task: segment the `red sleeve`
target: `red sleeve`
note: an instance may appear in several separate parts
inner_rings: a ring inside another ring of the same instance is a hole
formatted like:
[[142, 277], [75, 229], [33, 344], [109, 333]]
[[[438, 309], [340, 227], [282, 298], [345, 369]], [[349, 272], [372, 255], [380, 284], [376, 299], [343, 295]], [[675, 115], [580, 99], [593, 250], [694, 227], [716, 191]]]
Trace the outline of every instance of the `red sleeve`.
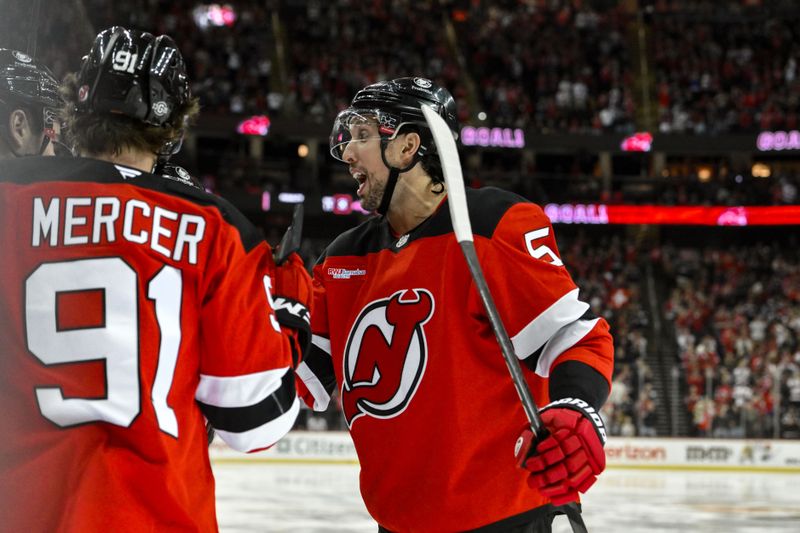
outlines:
[[204, 413], [221, 437], [232, 447], [239, 450], [251, 451], [272, 445], [291, 428], [299, 410], [295, 388], [289, 339], [281, 333], [272, 306], [270, 268], [272, 263], [271, 250], [264, 241], [247, 251], [233, 228], [221, 233], [213, 247], [206, 271], [199, 333], [201, 337], [200, 380], [196, 396]]
[[[613, 363], [613, 347], [607, 324], [604, 319], [593, 316], [589, 310], [590, 306], [579, 298], [579, 290], [562, 262], [550, 221], [539, 206], [531, 203], [517, 203], [503, 215], [490, 239], [476, 237], [476, 246], [489, 287], [518, 357], [523, 360], [534, 356], [536, 374], [546, 378], [555, 365], [566, 360], [579, 360], [591, 365], [610, 380]], [[470, 302], [472, 312], [484, 312], [478, 296], [475, 291]]]

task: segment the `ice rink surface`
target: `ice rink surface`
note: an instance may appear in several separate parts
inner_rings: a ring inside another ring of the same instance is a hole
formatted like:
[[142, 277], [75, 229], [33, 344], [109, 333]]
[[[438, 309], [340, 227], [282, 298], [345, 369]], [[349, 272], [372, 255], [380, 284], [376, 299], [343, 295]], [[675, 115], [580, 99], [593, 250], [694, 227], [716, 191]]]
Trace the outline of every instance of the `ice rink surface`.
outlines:
[[[608, 469], [584, 498], [584, 517], [590, 533], [632, 533], [683, 532], [800, 533], [800, 474]], [[222, 532], [375, 533], [378, 529], [364, 508], [358, 490], [358, 466], [260, 463], [217, 463], [215, 467], [219, 523]], [[571, 530], [564, 517], [555, 520], [554, 533], [565, 533]]]

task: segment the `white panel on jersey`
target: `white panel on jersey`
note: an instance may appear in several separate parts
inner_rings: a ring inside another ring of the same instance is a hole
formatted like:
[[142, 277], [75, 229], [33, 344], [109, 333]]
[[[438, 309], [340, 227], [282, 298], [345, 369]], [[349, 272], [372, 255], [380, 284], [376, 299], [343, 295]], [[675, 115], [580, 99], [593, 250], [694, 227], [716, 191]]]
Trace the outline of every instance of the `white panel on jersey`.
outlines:
[[295, 370], [297, 376], [300, 377], [307, 388], [314, 398], [313, 411], [325, 411], [330, 401], [330, 397], [325, 388], [315, 374], [311, 370], [305, 362], [301, 362]]
[[262, 401], [278, 389], [281, 385], [283, 376], [289, 371], [289, 367], [239, 376], [227, 377], [210, 376], [201, 374], [199, 384], [195, 396], [197, 400], [208, 405], [225, 408], [245, 407], [254, 405]]
[[558, 356], [584, 338], [595, 326], [599, 320], [599, 318], [591, 320], [578, 320], [564, 327], [555, 334], [547, 343], [544, 347], [537, 362], [535, 373], [545, 378], [549, 377], [550, 368]]
[[565, 326], [579, 319], [590, 308], [587, 303], [578, 300], [579, 289], [576, 288], [563, 296], [528, 324], [518, 333], [511, 338], [515, 353], [519, 359], [525, 359], [548, 342], [553, 335]]
[[216, 434], [221, 438], [232, 448], [238, 451], [247, 452], [268, 447], [274, 444], [287, 433], [293, 427], [300, 408], [299, 400], [295, 397], [292, 406], [284, 413], [280, 416], [256, 428], [240, 433], [236, 433], [220, 430], [216, 430]]
[[324, 351], [329, 355], [331, 355], [332, 348], [331, 347], [331, 341], [324, 337], [316, 335], [312, 335], [312, 344], [317, 347]]

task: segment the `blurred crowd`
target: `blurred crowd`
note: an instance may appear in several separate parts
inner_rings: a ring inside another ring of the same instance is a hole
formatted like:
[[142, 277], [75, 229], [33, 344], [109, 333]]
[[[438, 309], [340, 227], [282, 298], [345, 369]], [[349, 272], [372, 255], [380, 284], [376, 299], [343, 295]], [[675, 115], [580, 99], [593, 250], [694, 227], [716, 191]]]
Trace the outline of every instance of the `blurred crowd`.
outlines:
[[634, 114], [632, 56], [625, 37], [629, 18], [620, 3], [598, 2], [526, 2], [507, 0], [488, 2], [472, 2], [456, 19], [458, 42], [470, 75], [476, 82], [480, 108], [494, 124], [535, 129], [542, 132], [632, 131]]
[[720, 9], [721, 2], [665, 2], [650, 18], [651, 55], [655, 76], [659, 114], [659, 130], [663, 132], [690, 132], [701, 134], [797, 129], [800, 100], [800, 82], [798, 68], [800, 57], [800, 9], [795, 1], [766, 0], [762, 2], [725, 2], [725, 8]]
[[681, 373], [687, 389], [686, 406], [691, 418], [693, 434], [700, 436], [729, 437], [771, 437], [776, 434], [788, 438], [800, 438], [800, 256], [796, 240], [789, 247], [771, 244], [725, 247], [684, 248], [664, 247], [662, 257], [664, 271], [673, 288], [664, 308], [666, 317], [674, 323]]
[[[361, 86], [374, 81], [409, 74], [429, 77], [451, 89], [463, 106], [461, 119], [474, 118], [482, 111], [491, 124], [524, 127], [543, 132], [629, 132], [643, 106], [653, 104], [659, 131], [710, 134], [764, 130], [790, 130], [798, 127], [800, 6], [789, 0], [723, 0], [719, 2], [641, 1], [639, 11], [631, 10], [625, 2], [561, 0], [422, 0], [327, 1], [317, 0], [246, 0], [223, 4], [206, 4], [192, 0], [144, 0], [110, 3], [99, 0], [82, 0], [65, 8], [45, 9], [47, 17], [39, 16], [39, 55], [59, 76], [76, 67], [95, 30], [117, 23], [173, 35], [183, 51], [206, 113], [286, 114], [327, 122]], [[29, 2], [14, 0], [4, 10], [3, 45], [25, 48], [35, 26]], [[217, 5], [212, 16], [202, 9]]]
[[656, 436], [656, 405], [659, 400], [652, 370], [647, 361], [648, 345], [647, 331], [650, 326], [650, 318], [644, 308], [642, 254], [635, 244], [618, 234], [603, 233], [596, 235], [580, 231], [574, 234], [558, 233], [562, 259], [580, 290], [580, 298], [590, 304], [591, 313], [606, 319], [611, 326], [615, 347], [615, 365], [610, 397], [601, 411], [610, 434], [628, 436]]

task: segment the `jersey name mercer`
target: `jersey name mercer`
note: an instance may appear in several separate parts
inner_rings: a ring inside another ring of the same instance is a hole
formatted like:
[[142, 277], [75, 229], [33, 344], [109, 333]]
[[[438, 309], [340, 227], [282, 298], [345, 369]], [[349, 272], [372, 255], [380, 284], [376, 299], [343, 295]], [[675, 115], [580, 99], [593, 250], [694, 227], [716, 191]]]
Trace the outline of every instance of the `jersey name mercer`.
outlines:
[[346, 343], [343, 360], [342, 408], [349, 428], [362, 415], [385, 419], [397, 416], [406, 409], [418, 388], [424, 373], [428, 357], [424, 326], [434, 314], [435, 300], [429, 290], [418, 288], [396, 292], [389, 297], [370, 302], [363, 308], [354, 322]]

